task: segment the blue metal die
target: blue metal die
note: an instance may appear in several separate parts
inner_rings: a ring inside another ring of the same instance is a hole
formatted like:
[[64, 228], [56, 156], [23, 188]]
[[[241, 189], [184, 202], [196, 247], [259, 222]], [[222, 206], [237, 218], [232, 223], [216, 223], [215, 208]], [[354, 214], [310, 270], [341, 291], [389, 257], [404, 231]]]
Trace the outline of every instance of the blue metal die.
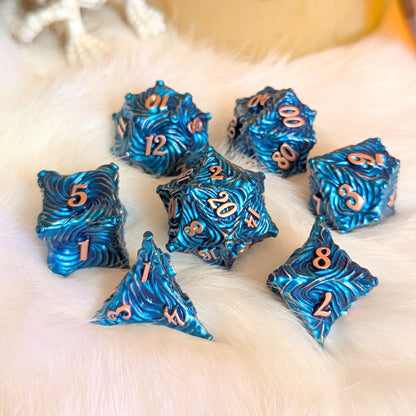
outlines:
[[48, 251], [47, 262], [53, 272], [65, 276], [80, 268], [91, 267], [116, 267], [125, 268], [129, 267], [128, 254], [125, 248], [123, 225], [125, 216], [125, 210], [118, 197], [118, 166], [113, 164], [104, 165], [93, 171], [81, 172], [71, 175], [61, 175], [53, 171], [41, 171], [38, 175], [38, 183], [43, 193], [43, 210], [38, 217], [38, 224], [36, 228], [39, 238], [45, 240]]
[[309, 159], [311, 196], [309, 203], [310, 209], [318, 215], [323, 215], [329, 226], [341, 232], [347, 232], [353, 229], [375, 224], [394, 213], [394, 203], [400, 162], [388, 153], [379, 138], [370, 138], [358, 144], [345, 147], [324, 155]]
[[166, 248], [170, 251], [192, 252], [209, 263], [230, 268], [237, 257], [243, 253], [252, 245], [268, 237], [275, 237], [278, 232], [277, 228], [270, 218], [266, 210], [263, 194], [264, 190], [264, 174], [245, 170], [230, 162], [210, 146], [206, 152], [196, 164], [178, 178], [165, 185], [158, 186], [157, 191], [164, 204], [169, 216], [169, 241]]
[[117, 287], [94, 317], [94, 321], [104, 325], [112, 325], [126, 323], [151, 323], [165, 325], [202, 338], [212, 339], [212, 337], [205, 329], [197, 319], [197, 311], [188, 296], [184, 293], [175, 279], [175, 273], [168, 254], [161, 251], [154, 243], [152, 232], [144, 233], [142, 245], [138, 252], [137, 260], [133, 267], [125, 276]]
[[228, 135], [230, 142], [230, 147], [254, 159], [268, 171], [276, 173], [281, 176], [286, 177], [306, 170], [306, 161], [308, 153], [315, 143], [315, 134], [312, 127], [316, 112], [300, 102], [292, 89], [276, 90], [271, 87], [266, 87], [253, 96], [247, 98], [237, 99], [233, 118], [228, 127]]
[[141, 168], [147, 173], [159, 175], [177, 175], [192, 165], [208, 145], [207, 122], [211, 118], [211, 114], [201, 112], [195, 105], [190, 94], [180, 94], [164, 85], [163, 81], [157, 81], [155, 86], [140, 94], [126, 94], [125, 102], [120, 112], [112, 115], [116, 126], [115, 143], [111, 151], [136, 166]]
[[280, 294], [292, 310], [303, 322], [307, 329], [316, 340], [322, 345], [332, 325], [337, 318], [344, 314], [357, 298], [363, 295], [367, 295], [370, 290], [378, 284], [378, 279], [372, 275], [368, 270], [361, 267], [350, 259], [346, 252], [341, 249], [335, 244], [322, 216], [318, 216], [308, 239], [302, 247], [296, 250], [284, 264], [269, 275], [267, 285], [275, 292]]

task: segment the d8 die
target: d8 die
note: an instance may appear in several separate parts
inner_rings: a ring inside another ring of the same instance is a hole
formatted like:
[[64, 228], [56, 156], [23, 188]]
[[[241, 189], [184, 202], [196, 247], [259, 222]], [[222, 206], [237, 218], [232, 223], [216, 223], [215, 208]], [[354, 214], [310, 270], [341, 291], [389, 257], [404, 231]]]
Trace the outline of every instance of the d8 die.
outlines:
[[309, 178], [311, 191], [309, 206], [313, 212], [324, 216], [327, 223], [336, 230], [343, 232], [377, 223], [386, 217], [394, 213], [394, 203], [400, 162], [386, 151], [379, 138], [372, 138], [355, 145], [345, 147], [324, 155], [309, 160], [310, 174]]
[[308, 153], [315, 143], [315, 134], [312, 127], [316, 112], [300, 102], [292, 89], [277, 90], [267, 87], [253, 96], [247, 98], [237, 99], [233, 118], [228, 129], [228, 135], [230, 142], [230, 147], [254, 159], [268, 171], [276, 173], [284, 177], [306, 170], [306, 161]]
[[236, 258], [248, 249], [253, 244], [262, 240], [267, 237], [276, 237], [278, 230], [266, 211], [263, 194], [264, 190], [264, 174], [244, 170], [233, 164], [216, 152], [213, 148], [209, 147], [207, 151], [196, 164], [193, 168], [186, 172], [180, 177], [165, 185], [160, 185], [157, 190], [169, 214], [169, 241], [166, 248], [170, 251], [192, 252], [211, 264], [231, 267]]
[[195, 105], [190, 94], [180, 94], [164, 85], [163, 81], [158, 81], [155, 86], [140, 94], [127, 94], [121, 111], [113, 115], [116, 126], [115, 144], [112, 149], [113, 153], [124, 158], [134, 165], [141, 168], [148, 173], [160, 175], [177, 175], [191, 165], [200, 156], [202, 151], [208, 146], [207, 123], [211, 117], [209, 113], [203, 113]]
[[100, 166], [97, 170], [77, 173], [72, 175], [61, 175], [53, 171], [41, 171], [38, 175], [38, 183], [43, 193], [43, 210], [39, 215], [36, 229], [39, 238], [45, 240], [48, 253], [47, 262], [53, 272], [65, 276], [80, 268], [99, 266], [106, 267], [128, 267], [128, 254], [125, 248], [123, 225], [125, 214], [125, 210], [118, 197], [118, 167], [114, 164]]
[[367, 269], [361, 267], [350, 259], [346, 252], [342, 250], [333, 242], [331, 234], [325, 225], [323, 217], [318, 216], [308, 239], [302, 247], [296, 250], [284, 264], [269, 275], [267, 284], [273, 291], [280, 294], [287, 303], [290, 308], [303, 322], [310, 334], [322, 345], [334, 321], [346, 312], [357, 298], [368, 293], [372, 288], [378, 284], [378, 279], [372, 275]]

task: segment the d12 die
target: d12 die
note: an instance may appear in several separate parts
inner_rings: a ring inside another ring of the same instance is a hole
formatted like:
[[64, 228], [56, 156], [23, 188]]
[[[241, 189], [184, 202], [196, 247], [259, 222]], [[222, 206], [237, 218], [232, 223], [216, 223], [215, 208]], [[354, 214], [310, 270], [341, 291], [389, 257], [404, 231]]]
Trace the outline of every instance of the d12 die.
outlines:
[[132, 269], [127, 273], [115, 290], [105, 302], [102, 308], [96, 313], [94, 320], [103, 325], [112, 325], [124, 323], [148, 323], [161, 324], [203, 338], [212, 339], [212, 337], [199, 322], [197, 318], [197, 311], [189, 298], [181, 289], [175, 278], [175, 273], [168, 254], [161, 251], [153, 241], [153, 234], [149, 231], [144, 234], [142, 246], [139, 250], [136, 262]]
[[346, 313], [348, 309], [357, 298], [368, 293], [372, 288], [378, 284], [378, 279], [372, 275], [368, 270], [361, 267], [350, 259], [346, 252], [342, 250], [333, 242], [331, 234], [325, 225], [323, 217], [318, 216], [308, 239], [302, 247], [296, 250], [284, 264], [269, 275], [267, 284], [273, 291], [280, 294], [294, 313], [302, 320], [307, 329], [316, 340], [322, 345], [334, 321], [342, 315]]
[[195, 165], [180, 177], [165, 185], [160, 185], [157, 190], [169, 214], [169, 241], [166, 248], [170, 251], [192, 252], [211, 264], [231, 267], [236, 258], [246, 251], [251, 245], [262, 240], [267, 237], [276, 236], [278, 232], [277, 228], [270, 218], [266, 210], [263, 194], [264, 190], [264, 174], [244, 170], [228, 161], [210, 146], [207, 151]]
[[353, 229], [377, 223], [386, 217], [394, 213], [394, 203], [400, 162], [386, 151], [379, 138], [372, 138], [355, 145], [345, 147], [324, 155], [309, 159], [310, 174], [309, 178], [311, 191], [309, 206], [313, 212], [324, 216], [328, 225], [341, 232], [347, 232]]
[[127, 94], [121, 111], [113, 115], [116, 126], [115, 144], [112, 149], [114, 153], [124, 158], [131, 163], [141, 168], [148, 173], [160, 175], [177, 175], [191, 165], [200, 156], [202, 151], [208, 146], [207, 123], [211, 117], [209, 113], [203, 113], [195, 105], [190, 94], [180, 94], [164, 85], [163, 81], [158, 81], [155, 86], [140, 94]]
[[41, 171], [38, 175], [38, 183], [43, 193], [43, 210], [38, 217], [38, 224], [36, 228], [39, 238], [45, 240], [48, 251], [48, 264], [53, 272], [65, 276], [80, 268], [100, 266], [105, 267], [128, 267], [128, 254], [125, 247], [123, 226], [125, 215], [125, 210], [118, 197], [118, 166], [114, 164], [104, 165], [93, 171], [81, 172], [71, 175], [61, 175], [53, 171]]
[[230, 142], [230, 147], [254, 159], [268, 171], [276, 173], [284, 177], [297, 173], [305, 171], [307, 155], [315, 143], [315, 134], [312, 127], [316, 112], [300, 102], [292, 89], [277, 90], [267, 87], [253, 96], [247, 98], [237, 99], [233, 118], [228, 129], [228, 135]]

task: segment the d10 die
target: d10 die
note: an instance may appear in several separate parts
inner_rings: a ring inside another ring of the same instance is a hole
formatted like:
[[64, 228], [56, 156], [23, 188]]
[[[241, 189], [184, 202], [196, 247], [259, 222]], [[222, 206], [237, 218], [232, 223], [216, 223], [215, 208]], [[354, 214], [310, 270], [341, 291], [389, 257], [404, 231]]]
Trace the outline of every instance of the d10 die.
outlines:
[[122, 110], [113, 116], [116, 126], [115, 144], [112, 149], [113, 153], [122, 157], [134, 165], [138, 166], [148, 173], [160, 175], [176, 175], [185, 170], [200, 156], [202, 151], [208, 146], [207, 123], [211, 117], [209, 113], [203, 113], [195, 105], [190, 94], [180, 94], [164, 85], [163, 81], [158, 81], [155, 86], [142, 93], [135, 95], [127, 93]]
[[355, 145], [345, 147], [324, 155], [309, 160], [310, 174], [309, 178], [311, 191], [309, 206], [313, 212], [324, 216], [327, 223], [336, 230], [343, 232], [377, 223], [386, 217], [394, 213], [394, 203], [400, 162], [386, 151], [379, 138], [372, 138]]
[[315, 134], [312, 127], [316, 112], [300, 102], [292, 89], [278, 90], [267, 87], [253, 96], [248, 98], [237, 99], [233, 118], [228, 129], [228, 135], [230, 142], [230, 147], [254, 159], [268, 171], [276, 173], [284, 177], [306, 170], [306, 161], [308, 153], [315, 143]]
[[323, 217], [318, 216], [308, 239], [302, 247], [296, 250], [284, 264], [269, 275], [267, 284], [273, 291], [280, 294], [287, 303], [290, 308], [303, 322], [310, 334], [322, 345], [332, 325], [337, 318], [346, 313], [348, 309], [357, 298], [368, 293], [372, 288], [378, 284], [378, 279], [370, 274], [368, 270], [361, 267], [350, 259], [346, 252], [342, 250], [333, 242], [331, 234], [325, 225]]
[[170, 251], [192, 252], [211, 264], [231, 267], [236, 258], [246, 251], [251, 245], [262, 240], [267, 237], [276, 237], [278, 230], [266, 211], [263, 194], [264, 190], [264, 174], [247, 171], [233, 164], [216, 152], [213, 148], [209, 147], [207, 151], [195, 165], [180, 177], [165, 185], [160, 185], [157, 190], [169, 214], [169, 241], [166, 248]]
[[175, 273], [168, 254], [161, 251], [154, 243], [152, 233], [148, 231], [144, 235], [142, 246], [139, 250], [136, 262], [132, 269], [127, 273], [118, 286], [105, 302], [103, 306], [95, 315], [94, 320], [103, 325], [112, 325], [126, 323], [148, 323], [161, 324], [203, 338], [212, 339], [212, 337], [199, 322], [197, 318], [197, 311], [188, 296], [182, 291], [175, 278]]
[[43, 193], [43, 210], [38, 217], [38, 224], [36, 228], [39, 238], [45, 240], [48, 251], [47, 262], [53, 272], [65, 276], [80, 268], [99, 266], [106, 267], [128, 267], [128, 254], [125, 248], [123, 225], [125, 214], [125, 210], [118, 197], [118, 166], [114, 164], [104, 165], [93, 171], [81, 172], [71, 175], [61, 175], [53, 171], [41, 171], [38, 175], [38, 183]]

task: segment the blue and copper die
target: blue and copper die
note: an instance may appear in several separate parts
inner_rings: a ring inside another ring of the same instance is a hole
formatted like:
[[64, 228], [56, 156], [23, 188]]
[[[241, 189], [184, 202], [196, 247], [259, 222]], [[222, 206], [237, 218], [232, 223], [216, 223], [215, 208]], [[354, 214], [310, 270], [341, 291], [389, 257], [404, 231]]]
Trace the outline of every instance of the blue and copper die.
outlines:
[[51, 270], [55, 273], [65, 276], [80, 268], [93, 267], [110, 267], [125, 268], [129, 267], [128, 254], [125, 247], [123, 226], [125, 217], [125, 209], [118, 197], [118, 166], [113, 163], [108, 165], [104, 165], [92, 171], [81, 172], [71, 175], [61, 175], [53, 171], [41, 171], [38, 175], [38, 183], [43, 193], [43, 209], [39, 216], [36, 230], [39, 238], [45, 241], [48, 252], [47, 261]]
[[191, 252], [211, 264], [218, 265], [230, 268], [236, 259], [255, 243], [259, 242], [268, 237], [275, 237], [279, 231], [266, 211], [264, 196], [264, 174], [260, 172], [254, 172], [243, 169], [233, 164], [210, 147], [192, 169], [185, 172], [178, 178], [165, 185], [159, 185], [157, 191], [168, 213], [169, 221], [169, 241], [166, 248], [170, 251]]
[[157, 81], [155, 86], [139, 94], [127, 94], [122, 110], [112, 116], [116, 126], [115, 145], [111, 148], [112, 152], [148, 173], [162, 176], [177, 175], [191, 166], [208, 145], [207, 123], [212, 116], [208, 113], [204, 113], [195, 106], [189, 93], [180, 94], [168, 87], [161, 81]]
[[213, 339], [197, 318], [197, 312], [191, 300], [182, 290], [175, 278], [175, 272], [170, 260], [169, 254], [162, 252], [153, 241], [153, 234], [147, 230], [143, 237], [142, 247], [139, 249], [136, 262], [132, 268], [125, 276], [117, 287], [93, 318], [94, 322], [109, 326], [117, 324], [136, 323], [150, 323], [164, 325], [197, 336], [208, 339]]
[[323, 215], [328, 225], [342, 233], [377, 223], [394, 213], [394, 203], [400, 162], [388, 153], [379, 138], [371, 138], [355, 145], [351, 145], [309, 160], [309, 166], [310, 174], [309, 178], [311, 193], [309, 204], [310, 210], [319, 215]]
[[275, 292], [281, 295], [295, 315], [302, 320], [309, 333], [322, 345], [335, 320], [346, 313], [349, 308], [360, 296], [367, 295], [371, 289], [378, 284], [378, 279], [367, 270], [351, 260], [347, 253], [334, 243], [330, 232], [326, 225], [322, 216], [317, 216], [309, 237], [303, 246], [295, 251], [285, 263], [269, 275], [267, 285]]
[[300, 102], [292, 89], [276, 90], [269, 86], [250, 97], [235, 100], [234, 116], [228, 127], [228, 137], [231, 148], [255, 160], [267, 171], [286, 177], [306, 170], [307, 155], [316, 142], [314, 131], [312, 127], [316, 112]]

